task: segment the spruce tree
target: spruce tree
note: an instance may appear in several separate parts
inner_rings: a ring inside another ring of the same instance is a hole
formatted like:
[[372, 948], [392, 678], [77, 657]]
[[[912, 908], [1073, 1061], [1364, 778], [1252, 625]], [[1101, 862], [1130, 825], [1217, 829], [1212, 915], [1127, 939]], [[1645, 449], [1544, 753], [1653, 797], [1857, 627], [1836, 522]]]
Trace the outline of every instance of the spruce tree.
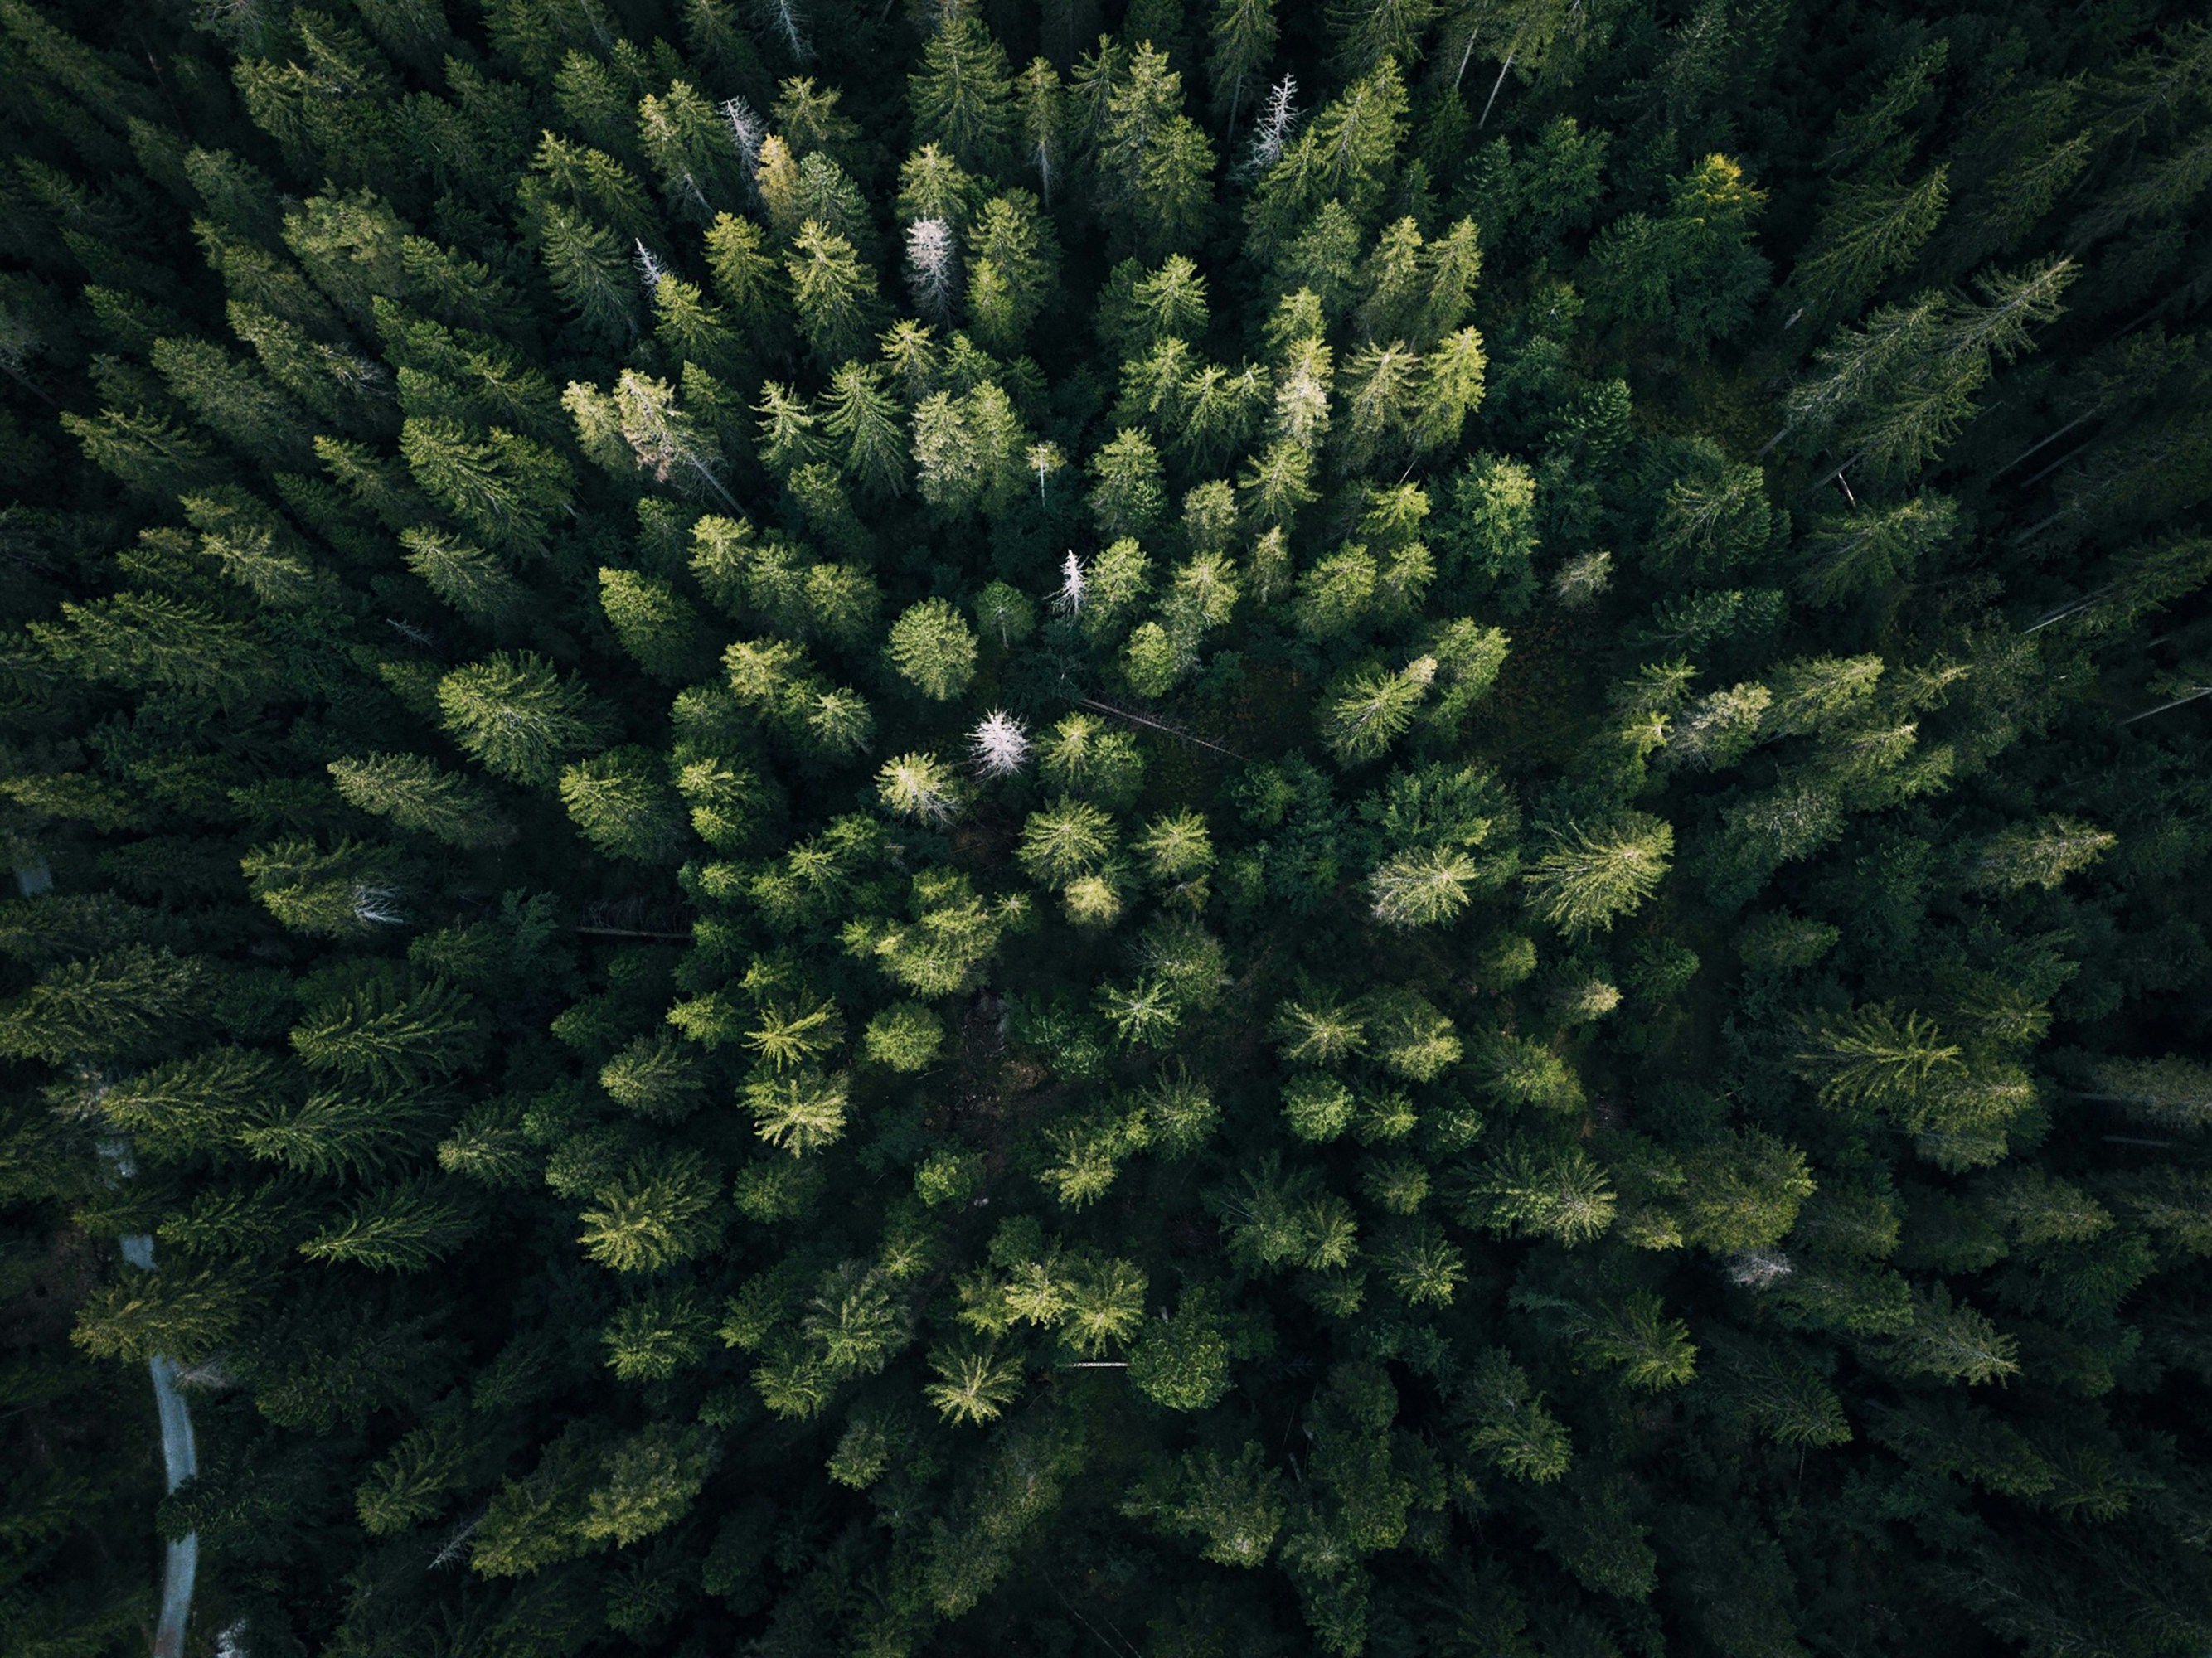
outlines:
[[2201, 1653], [2212, 1606], [2201, 1534], [2204, 1156], [2205, 538], [2205, 33], [2173, 3], [2005, 17], [1472, 0], [908, 9], [690, 0], [657, 14], [586, 0], [95, 10], [4, 0], [8, 234], [0, 251], [0, 537], [9, 564], [0, 815], [16, 886], [0, 912], [1, 1644], [10, 1652], [1063, 1650], [1227, 1652]]

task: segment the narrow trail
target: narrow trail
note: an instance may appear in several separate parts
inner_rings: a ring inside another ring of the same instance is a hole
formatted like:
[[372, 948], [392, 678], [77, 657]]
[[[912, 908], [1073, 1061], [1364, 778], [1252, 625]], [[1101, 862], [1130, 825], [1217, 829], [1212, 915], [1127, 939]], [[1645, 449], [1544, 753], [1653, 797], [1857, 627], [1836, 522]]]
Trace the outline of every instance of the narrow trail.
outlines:
[[[149, 1359], [149, 1369], [157, 1404], [167, 1491], [173, 1493], [197, 1472], [196, 1443], [188, 1406], [179, 1388], [177, 1366], [167, 1356], [156, 1353]], [[191, 1533], [167, 1546], [161, 1611], [153, 1648], [154, 1658], [181, 1658], [195, 1584], [198, 1562], [197, 1533]], [[154, 1263], [152, 1236], [142, 1234], [125, 1236], [121, 1242], [125, 1261], [139, 1270], [152, 1271]]]
[[[171, 1493], [197, 1473], [196, 1443], [188, 1406], [179, 1388], [177, 1367], [167, 1356], [156, 1353], [149, 1359], [149, 1369], [155, 1397], [166, 1473], [166, 1489]], [[197, 1576], [198, 1543], [195, 1533], [167, 1546], [161, 1611], [152, 1650], [155, 1658], [181, 1658]], [[126, 1235], [121, 1241], [122, 1257], [129, 1266], [143, 1272], [154, 1270], [154, 1241], [149, 1234]], [[52, 890], [50, 868], [42, 861], [15, 872], [19, 890], [24, 897], [35, 896]], [[133, 1169], [126, 1150], [115, 1160], [118, 1175], [127, 1178]]]

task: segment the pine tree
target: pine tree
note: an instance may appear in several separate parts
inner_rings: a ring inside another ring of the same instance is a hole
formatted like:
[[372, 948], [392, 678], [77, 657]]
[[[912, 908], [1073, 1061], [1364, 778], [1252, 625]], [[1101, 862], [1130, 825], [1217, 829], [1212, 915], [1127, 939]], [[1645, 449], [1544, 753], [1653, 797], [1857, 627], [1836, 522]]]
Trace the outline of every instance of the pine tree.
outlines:
[[701, 620], [695, 607], [665, 580], [633, 571], [604, 568], [599, 573], [600, 607], [628, 653], [650, 674], [674, 682], [694, 676], [702, 665]]
[[935, 215], [916, 218], [907, 228], [908, 282], [917, 310], [939, 326], [949, 325], [952, 319], [954, 299], [958, 288], [958, 252], [951, 225], [945, 217]]
[[1845, 515], [1825, 516], [1815, 520], [1806, 547], [1806, 569], [1799, 580], [1808, 598], [1816, 604], [1832, 604], [1886, 583], [1909, 578], [1922, 562], [1955, 531], [1957, 504], [1948, 496], [1922, 495], [1885, 507]]
[[590, 842], [608, 856], [647, 863], [669, 859], [682, 846], [682, 819], [660, 756], [641, 748], [627, 746], [569, 765], [559, 774], [559, 793], [573, 823]]
[[1367, 74], [1385, 60], [1409, 64], [1418, 59], [1423, 37], [1443, 8], [1436, 0], [1344, 0], [1328, 9], [1328, 27], [1336, 42], [1337, 67], [1348, 77]]
[[386, 977], [368, 980], [342, 997], [315, 1010], [289, 1034], [293, 1048], [310, 1071], [332, 1073], [345, 1081], [396, 1090], [418, 1087], [461, 1070], [473, 1055], [478, 1035], [466, 995], [441, 981], [410, 994]]
[[499, 557], [472, 543], [416, 525], [399, 532], [408, 567], [440, 599], [474, 623], [494, 626], [518, 613], [527, 601], [527, 592]]
[[896, 814], [927, 823], [942, 823], [956, 814], [963, 802], [965, 793], [951, 768], [936, 756], [917, 753], [897, 756], [887, 762], [878, 774], [878, 795], [885, 806]]
[[1236, 132], [1248, 103], [1256, 106], [1266, 72], [1273, 58], [1279, 29], [1273, 0], [1217, 0], [1210, 33], [1213, 46], [1207, 64], [1213, 118], [1226, 131]]
[[1817, 1079], [1824, 1103], [1845, 1107], [1867, 1107], [1912, 1117], [1922, 1110], [1936, 1089], [1964, 1071], [1960, 1048], [1942, 1042], [1934, 1023], [1909, 1009], [1899, 1021], [1890, 1005], [1858, 1009], [1850, 1017], [1827, 1022], [1815, 1032], [1814, 1045], [1799, 1058], [1801, 1065]]
[[233, 331], [252, 348], [270, 377], [323, 420], [351, 429], [381, 424], [380, 397], [386, 376], [381, 366], [319, 338], [302, 327], [259, 307], [234, 300], [226, 313]]
[[[1368, 344], [1348, 355], [1344, 367], [1343, 397], [1346, 414], [1333, 450], [1340, 466], [1356, 474], [1368, 471], [1428, 413], [1422, 402], [1425, 392], [1422, 360], [1401, 341], [1384, 345]], [[1476, 386], [1480, 386], [1480, 355], [1476, 360]], [[1463, 413], [1464, 404], [1452, 413]]]
[[954, 607], [944, 599], [929, 599], [911, 606], [892, 626], [884, 653], [893, 666], [927, 696], [941, 702], [957, 697], [974, 677], [978, 649], [976, 636]]
[[758, 1138], [796, 1157], [825, 1148], [838, 1140], [844, 1127], [847, 1097], [842, 1077], [827, 1078], [813, 1069], [804, 1069], [790, 1076], [757, 1074], [744, 1085], [744, 1100], [754, 1118]]
[[1036, 57], [1015, 79], [1013, 94], [1018, 113], [1018, 149], [1020, 164], [1036, 177], [1039, 196], [1048, 210], [1052, 208], [1055, 182], [1062, 177], [1069, 167], [1064, 90], [1057, 70], [1048, 58]]
[[405, 1185], [383, 1188], [356, 1201], [342, 1221], [326, 1227], [299, 1246], [299, 1253], [311, 1261], [350, 1261], [380, 1272], [420, 1272], [460, 1248], [473, 1229], [472, 1218], [455, 1200], [441, 1176], [427, 1175]]
[[1183, 113], [1182, 80], [1164, 53], [1147, 42], [1138, 45], [1104, 95], [1103, 118], [1097, 127], [1093, 162], [1098, 182], [1097, 206], [1101, 213], [1140, 254], [1155, 256], [1192, 243], [1201, 232], [1212, 202], [1212, 148], [1201, 130]]
[[924, 1389], [927, 1398], [949, 1422], [975, 1425], [995, 1420], [1019, 1394], [1023, 1379], [1018, 1365], [986, 1350], [946, 1348], [932, 1352], [929, 1366], [939, 1379]]
[[1571, 936], [1609, 929], [1619, 914], [1633, 912], [1655, 891], [1668, 871], [1674, 846], [1672, 826], [1644, 814], [1632, 814], [1601, 829], [1578, 826], [1557, 836], [1553, 847], [1533, 861], [1525, 878], [1532, 908], [1540, 917]]
[[922, 1005], [902, 1002], [884, 1011], [871, 1020], [865, 1034], [866, 1050], [869, 1060], [900, 1072], [916, 1072], [927, 1069], [940, 1054], [945, 1035], [944, 1024]]
[[[2199, 1651], [2212, 1612], [2185, 1399], [2209, 1366], [2190, 1274], [2206, 1251], [2198, 756], [2212, 437], [2202, 365], [2207, 38], [2166, 7], [1967, 50], [1887, 0], [1792, 33], [1758, 9], [1682, 8], [1647, 26], [1565, 0], [1364, 0], [1294, 19], [1260, 0], [1139, 0], [1103, 38], [1068, 0], [1042, 8], [1019, 73], [982, 12], [689, 0], [654, 28], [597, 0], [491, 0], [468, 41], [422, 0], [99, 19], [1, 0], [11, 256], [0, 276], [0, 535], [13, 575], [0, 811], [21, 896], [0, 906], [0, 1297], [14, 1366], [1, 1426], [10, 1651], [208, 1643], [307, 1648], [688, 1651], [737, 1627], [771, 1649], [921, 1652], [981, 1618], [1002, 1646], [1057, 1650], [1075, 1623], [1159, 1652], [1601, 1651], [1679, 1637], [1725, 1653], [1784, 1652], [1808, 1630], [1911, 1628], [1928, 1651]], [[200, 1577], [162, 1606], [140, 1546], [149, 1513]], [[190, 1420], [198, 1472], [151, 1485], [149, 1381], [169, 1445]]]
[[1984, 304], [1954, 313], [1933, 342], [1929, 355], [1907, 365], [1902, 380], [1886, 388], [1848, 436], [1856, 455], [1879, 471], [1915, 472], [1934, 457], [1976, 411], [1972, 399], [1990, 372], [1992, 356], [2008, 361], [2027, 348], [2030, 325], [2050, 320], [2058, 313], [2058, 298], [2071, 277], [2070, 263], [2062, 260], [2015, 277], [1991, 276], [1981, 284]]
[[210, 343], [196, 339], [163, 339], [155, 341], [149, 356], [172, 396], [210, 429], [246, 453], [273, 452], [300, 463], [310, 435], [301, 413], [260, 372]]
[[66, 963], [47, 970], [28, 991], [6, 1008], [0, 1039], [10, 1055], [41, 1059], [54, 1064], [131, 1058], [157, 1042], [165, 1033], [205, 1014], [214, 989], [205, 963], [143, 944], [135, 944], [88, 959]]
[[540, 544], [574, 485], [573, 475], [557, 452], [529, 438], [495, 427], [479, 438], [461, 423], [448, 418], [409, 419], [401, 431], [400, 447], [412, 476], [430, 500], [458, 519], [464, 527], [494, 543], [530, 550]]
[[580, 685], [558, 677], [552, 665], [533, 654], [501, 653], [481, 662], [455, 669], [439, 680], [436, 695], [441, 721], [460, 747], [495, 774], [520, 783], [539, 786], [554, 782], [563, 756], [593, 744], [600, 726]]
[[549, 282], [570, 312], [590, 332], [610, 343], [627, 341], [636, 334], [639, 325], [629, 259], [618, 234], [556, 204], [546, 202], [536, 214], [540, 258]]
[[1264, 259], [1274, 259], [1334, 199], [1355, 226], [1373, 213], [1380, 201], [1403, 133], [1408, 99], [1395, 61], [1386, 59], [1320, 111], [1267, 167], [1245, 212], [1253, 253]]
[[824, 363], [833, 363], [856, 355], [866, 345], [877, 326], [878, 294], [873, 275], [862, 265], [851, 242], [811, 219], [799, 228], [784, 264], [799, 325], [810, 347]]
[[976, 17], [963, 10], [949, 9], [921, 53], [922, 71], [909, 77], [909, 101], [919, 140], [940, 145], [963, 167], [987, 175], [1005, 175], [1012, 161], [1013, 131], [1012, 74], [1006, 52]]
[[912, 449], [921, 497], [930, 505], [954, 514], [980, 510], [991, 516], [1003, 511], [1019, 493], [1024, 481], [1024, 432], [1009, 399], [998, 386], [986, 382], [957, 397], [942, 391], [930, 395], [915, 409], [912, 417]]
[[1024, 823], [1018, 855], [1023, 866], [1031, 878], [1048, 886], [1060, 887], [1105, 866], [1116, 841], [1111, 818], [1098, 808], [1084, 802], [1063, 799], [1050, 809], [1032, 814]]
[[1437, 665], [1433, 658], [1419, 657], [1395, 673], [1372, 669], [1350, 677], [1332, 700], [1322, 720], [1324, 738], [1340, 761], [1352, 764], [1380, 756], [1409, 727], [1436, 675]]
[[1125, 1513], [1154, 1519], [1165, 1531], [1191, 1539], [1205, 1558], [1218, 1564], [1255, 1569], [1265, 1564], [1285, 1516], [1279, 1471], [1267, 1465], [1263, 1446], [1248, 1441], [1237, 1461], [1226, 1462], [1217, 1454], [1187, 1453], [1181, 1465], [1165, 1478], [1141, 1487], [1125, 1505]]
[[[667, 382], [625, 369], [609, 396], [583, 383], [571, 383], [562, 399], [574, 422], [579, 445], [589, 457], [620, 474], [635, 465], [686, 495], [708, 495], [728, 507], [735, 504], [720, 478], [724, 462], [718, 442], [694, 413], [681, 407], [676, 389]], [[713, 382], [702, 380], [696, 365], [686, 365], [687, 401], [699, 403], [698, 392], [710, 390]]]
[[988, 186], [975, 179], [936, 143], [921, 144], [899, 167], [898, 219], [909, 226], [927, 219], [941, 220], [952, 233], [963, 229], [986, 194]]
[[1992, 838], [1980, 851], [1972, 869], [1972, 884], [1978, 890], [2001, 892], [2055, 888], [2074, 872], [2094, 865], [2118, 842], [2115, 835], [2078, 819], [2052, 817], [2038, 823], [2020, 824]]
[[672, 80], [665, 96], [647, 93], [635, 107], [638, 142], [661, 182], [664, 193], [678, 213], [701, 222], [711, 222], [720, 203], [737, 197], [742, 192], [741, 155], [731, 143], [727, 125], [711, 104], [683, 79]]
[[695, 364], [718, 376], [736, 378], [745, 366], [748, 351], [722, 310], [710, 302], [696, 285], [665, 272], [652, 285], [651, 300], [656, 317], [655, 337], [676, 359]]
[[905, 437], [899, 428], [896, 404], [884, 386], [881, 371], [874, 366], [854, 362], [841, 367], [834, 375], [821, 426], [827, 435], [845, 444], [844, 471], [866, 489], [877, 494], [898, 495], [904, 488], [908, 468]]
[[1750, 246], [1750, 224], [1766, 198], [1745, 180], [1740, 164], [1717, 153], [1670, 182], [1670, 210], [1662, 220], [1631, 214], [1609, 228], [1593, 254], [1598, 266], [1593, 296], [1601, 315], [1631, 324], [1665, 324], [1684, 348], [1699, 353], [1742, 325], [1767, 281], [1768, 265]]
[[1907, 307], [1884, 307], [1863, 331], [1847, 331], [1814, 358], [1824, 372], [1801, 389], [1792, 402], [1793, 424], [1802, 429], [1822, 430], [1852, 413], [1858, 417], [1845, 431], [1846, 468], [1864, 462], [1879, 471], [1911, 475], [1931, 460], [1976, 412], [1975, 398], [1992, 371], [1993, 360], [2009, 361], [2030, 347], [2032, 327], [2055, 319], [2075, 270], [2071, 261], [2058, 259], [2016, 276], [1994, 275], [1981, 279], [1982, 304], [1961, 306], [1934, 293], [1921, 295]]
[[1040, 216], [1037, 202], [1025, 191], [1014, 191], [986, 203], [968, 231], [968, 315], [978, 343], [994, 352], [1008, 355], [1018, 351], [1026, 332], [1044, 307], [1057, 278], [1057, 250], [1048, 227]]
[[2018, 1372], [2017, 1344], [1970, 1305], [1954, 1302], [1947, 1290], [1939, 1285], [1926, 1300], [1915, 1306], [1911, 1327], [1897, 1341], [1893, 1360], [1905, 1373], [1956, 1379], [1975, 1384], [1997, 1381]]
[[721, 1227], [713, 1212], [721, 1181], [697, 1154], [678, 1151], [634, 1160], [620, 1176], [593, 1193], [593, 1206], [579, 1217], [586, 1228], [579, 1238], [592, 1260], [620, 1273], [649, 1272], [696, 1256], [713, 1245]]
[[784, 273], [768, 251], [761, 229], [749, 219], [726, 212], [718, 215], [705, 235], [706, 258], [717, 294], [728, 307], [733, 322], [744, 330], [757, 351], [772, 355], [789, 326], [781, 305]]
[[1092, 513], [1102, 535], [1110, 540], [1124, 537], [1140, 537], [1154, 528], [1164, 516], [1166, 506], [1161, 465], [1152, 445], [1138, 431], [1125, 428], [1097, 451], [1090, 467], [1094, 481], [1090, 497]]
[[236, 1333], [247, 1312], [237, 1287], [219, 1273], [204, 1269], [193, 1272], [173, 1266], [165, 1271], [139, 1274], [101, 1286], [81, 1306], [70, 1334], [71, 1342], [94, 1357], [145, 1363], [158, 1354], [186, 1363], [207, 1359]]
[[330, 936], [368, 935], [383, 927], [397, 926], [406, 918], [406, 889], [397, 862], [381, 849], [343, 839], [325, 853], [312, 841], [301, 839], [268, 843], [250, 852], [240, 862], [249, 890], [283, 925], [295, 931]]
[[1790, 279], [1820, 312], [1849, 309], [1863, 301], [1891, 273], [1907, 265], [1935, 231], [1948, 203], [1948, 167], [1939, 164], [1911, 185], [1886, 180], [1843, 187], [1824, 217], [1815, 250], [1800, 260]]
[[1485, 393], [1487, 361], [1481, 335], [1471, 326], [1443, 337], [1425, 360], [1419, 413], [1409, 422], [1414, 444], [1423, 450], [1456, 447], [1468, 416], [1480, 407]]

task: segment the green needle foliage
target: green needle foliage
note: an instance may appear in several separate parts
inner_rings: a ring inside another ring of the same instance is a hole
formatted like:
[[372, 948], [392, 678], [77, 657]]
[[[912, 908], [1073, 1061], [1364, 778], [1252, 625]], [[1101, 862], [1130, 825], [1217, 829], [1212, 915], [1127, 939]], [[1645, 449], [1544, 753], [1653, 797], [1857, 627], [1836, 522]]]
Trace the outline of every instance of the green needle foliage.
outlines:
[[[1097, 6], [746, 0], [268, 0], [183, 6], [0, 0], [0, 828], [15, 884], [0, 905], [0, 1651], [121, 1658], [152, 1637], [167, 1540], [198, 1540], [186, 1655], [1059, 1655], [1371, 1658], [2199, 1658], [2212, 1648], [2211, 902], [2212, 561], [2212, 33], [2179, 0], [1984, 8], [1600, 0], [1104, 0]], [[165, 1491], [146, 1366], [181, 1386], [199, 1472]]]

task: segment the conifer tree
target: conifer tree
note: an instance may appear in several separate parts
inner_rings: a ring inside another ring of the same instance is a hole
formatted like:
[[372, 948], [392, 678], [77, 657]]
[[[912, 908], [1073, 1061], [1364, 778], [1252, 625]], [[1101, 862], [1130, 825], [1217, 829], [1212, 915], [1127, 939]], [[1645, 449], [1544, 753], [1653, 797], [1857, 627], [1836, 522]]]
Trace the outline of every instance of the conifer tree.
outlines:
[[540, 544], [574, 479], [559, 454], [534, 440], [495, 427], [479, 439], [453, 418], [409, 419], [401, 431], [400, 449], [415, 479], [432, 501], [455, 516], [465, 527], [493, 542], [525, 548]]
[[1016, 77], [1013, 94], [1017, 108], [1018, 161], [1027, 174], [1035, 178], [1041, 199], [1048, 210], [1053, 207], [1054, 186], [1070, 165], [1064, 88], [1058, 70], [1048, 58], [1038, 56]]
[[1012, 70], [1006, 52], [977, 17], [963, 9], [950, 9], [921, 53], [921, 70], [910, 78], [909, 102], [919, 140], [939, 145], [964, 168], [987, 175], [1004, 175], [1012, 158]]
[[2195, 1658], [2212, 1615], [2199, 1519], [2205, 1221], [2204, 587], [2207, 37], [2171, 0], [1983, 26], [1879, 0], [1844, 15], [1496, 0], [895, 9], [687, 0], [658, 19], [589, 0], [129, 11], [0, 0], [9, 234], [0, 255], [0, 538], [9, 569], [0, 817], [16, 885], [0, 911], [0, 1648], [35, 1651], [923, 1652], [1104, 1643], [1167, 1654], [1897, 1650]]
[[467, 850], [502, 845], [514, 839], [514, 828], [500, 816], [484, 788], [468, 779], [444, 771], [426, 756], [402, 753], [377, 755], [331, 762], [328, 768], [337, 792], [354, 807], [392, 820], [398, 827]]
[[1166, 501], [1160, 463], [1153, 446], [1138, 431], [1125, 428], [1095, 455], [1091, 469], [1094, 480], [1090, 496], [1092, 513], [1102, 534], [1109, 539], [1140, 536], [1156, 526], [1165, 513]]
[[502, 653], [449, 672], [438, 682], [435, 698], [443, 723], [462, 748], [495, 774], [529, 786], [552, 782], [563, 755], [591, 745], [599, 728], [581, 686], [559, 677], [552, 665], [532, 653]]
[[1057, 276], [1057, 255], [1049, 228], [1040, 218], [1036, 200], [1022, 191], [994, 197], [983, 205], [968, 232], [968, 315], [979, 344], [1006, 355], [1018, 351], [1029, 328], [1045, 305]]
[[1280, 32], [1273, 0], [1218, 0], [1209, 31], [1213, 46], [1207, 64], [1213, 118], [1225, 131], [1237, 132], [1245, 110], [1257, 105]]
[[865, 347], [875, 326], [878, 297], [874, 276], [862, 265], [851, 242], [811, 218], [799, 229], [785, 266], [800, 329], [811, 349], [826, 363], [855, 356]]
[[681, 819], [659, 756], [641, 748], [617, 749], [564, 768], [559, 780], [559, 793], [578, 829], [596, 847], [611, 857], [647, 862], [665, 859], [681, 842]]
[[1672, 826], [1642, 814], [1632, 814], [1599, 830], [1577, 827], [1560, 835], [1554, 847], [1533, 861], [1526, 877], [1532, 908], [1546, 920], [1572, 935], [1609, 928], [1617, 915], [1634, 910], [1649, 896], [1666, 874], [1674, 844]]
[[896, 670], [930, 698], [945, 701], [958, 695], [973, 677], [977, 656], [976, 637], [953, 606], [943, 599], [932, 599], [910, 607], [891, 627], [885, 653]]
[[1096, 129], [1093, 163], [1098, 181], [1097, 209], [1142, 255], [1163, 253], [1193, 242], [1202, 230], [1212, 196], [1213, 150], [1201, 129], [1182, 112], [1182, 76], [1170, 66], [1169, 57], [1149, 42], [1139, 42], [1104, 94], [1102, 117]]

